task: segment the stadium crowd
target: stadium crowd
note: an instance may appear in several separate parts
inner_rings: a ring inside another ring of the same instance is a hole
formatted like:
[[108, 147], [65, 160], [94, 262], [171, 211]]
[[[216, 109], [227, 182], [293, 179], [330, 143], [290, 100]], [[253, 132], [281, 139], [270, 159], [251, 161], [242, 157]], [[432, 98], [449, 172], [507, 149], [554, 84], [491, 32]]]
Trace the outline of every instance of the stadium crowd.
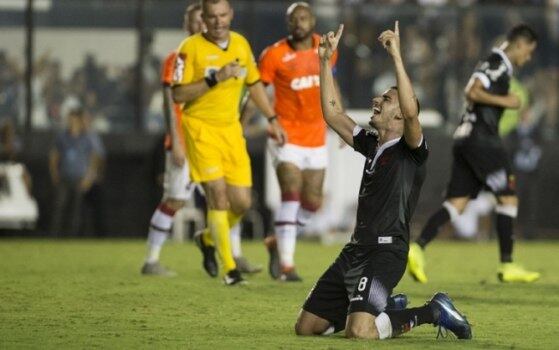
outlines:
[[[346, 0], [338, 18], [346, 25], [345, 33], [339, 48], [340, 56], [337, 66], [345, 106], [355, 109], [368, 109], [371, 95], [378, 94], [394, 78], [390, 60], [381, 50], [373, 49], [377, 37], [382, 29], [389, 26], [397, 11], [403, 23], [402, 41], [409, 73], [424, 111], [431, 111], [440, 116], [439, 129], [449, 135], [459, 121], [463, 100], [463, 88], [476, 63], [499, 40], [498, 36], [514, 23], [525, 21], [533, 24], [541, 38], [535, 62], [520, 73], [519, 80], [529, 93], [529, 104], [522, 117], [523, 130], [509, 128], [511, 148], [527, 155], [535, 154], [526, 145], [540, 145], [543, 141], [555, 138], [558, 130], [559, 58], [555, 53], [559, 48], [559, 1], [514, 1], [522, 7], [504, 7], [504, 1], [426, 1], [408, 2], [398, 0], [372, 1]], [[134, 131], [140, 91], [136, 78], [137, 70], [136, 63], [121, 64], [99, 59], [95, 52], [76, 53], [83, 56], [79, 65], [69, 69], [64, 57], [57, 56], [55, 51], [39, 52], [34, 67], [32, 98], [34, 102], [32, 125], [37, 130], [64, 130], [66, 126], [65, 116], [79, 102], [92, 118], [93, 128], [102, 133]], [[142, 125], [145, 130], [160, 132], [163, 128], [159, 74], [165, 52], [156, 52], [157, 30], [144, 35], [145, 45], [141, 98], [144, 117]], [[15, 58], [10, 51], [0, 49], [0, 120], [14, 120], [18, 126], [23, 125], [24, 105], [24, 62]], [[539, 164], [539, 159], [528, 165], [521, 158], [518, 167], [526, 169], [525, 184], [533, 183]], [[233, 22], [234, 27], [247, 34], [249, 40], [255, 36], [248, 30], [247, 22]], [[534, 202], [534, 186], [526, 191], [524, 206]], [[533, 210], [529, 208], [525, 212], [527, 223], [535, 220]], [[326, 25], [336, 22], [327, 17], [319, 18], [319, 23]], [[254, 51], [257, 56], [264, 47], [254, 46]], [[277, 38], [284, 34], [282, 29], [277, 27]], [[327, 5], [333, 1], [315, 1]], [[525, 232], [527, 237], [533, 236], [533, 232]], [[525, 141], [528, 136], [531, 144]]]
[[[341, 18], [346, 25], [346, 34], [340, 46], [340, 85], [345, 92], [346, 104], [351, 108], [368, 108], [370, 95], [384, 86], [385, 82], [393, 78], [387, 69], [391, 62], [377, 50], [372, 49], [372, 45], [381, 28], [386, 26], [397, 13], [408, 24], [402, 34], [411, 76], [416, 85], [417, 93], [425, 108], [437, 111], [449, 125], [449, 131], [457, 124], [463, 100], [462, 88], [480, 56], [501, 38], [497, 36], [512, 24], [523, 20], [533, 24], [542, 38], [535, 64], [521, 74], [521, 79], [531, 93], [535, 117], [544, 123], [547, 138], [555, 137], [557, 129], [557, 116], [559, 109], [556, 97], [559, 92], [559, 58], [554, 53], [559, 47], [559, 1], [514, 1], [520, 5], [538, 5], [525, 7], [502, 7], [504, 1], [419, 1], [414, 5], [400, 0], [372, 1], [346, 0], [341, 12]], [[48, 52], [40, 54], [35, 63], [33, 98], [34, 102], [33, 125], [37, 129], [61, 128], [64, 109], [78, 99], [95, 118], [93, 125], [102, 132], [131, 130], [134, 126], [137, 98], [140, 93], [136, 76], [136, 63], [121, 65], [99, 61], [94, 52], [84, 53], [81, 65], [73, 68], [68, 78], [64, 79], [61, 72], [64, 59]], [[144, 54], [142, 105], [144, 112], [143, 128], [157, 132], [163, 128], [161, 114], [158, 76], [163, 53], [153, 52], [152, 45], [157, 32], [144, 35], [147, 50]], [[24, 65], [4, 51], [0, 51], [0, 82], [3, 88], [0, 94], [0, 117], [22, 118]], [[242, 23], [236, 24], [241, 32], [247, 32]], [[548, 84], [537, 84], [544, 76]], [[264, 47], [255, 47], [255, 54], [259, 53]], [[379, 4], [388, 6], [366, 7]], [[277, 38], [282, 35], [278, 28]], [[475, 2], [480, 6], [471, 6]]]

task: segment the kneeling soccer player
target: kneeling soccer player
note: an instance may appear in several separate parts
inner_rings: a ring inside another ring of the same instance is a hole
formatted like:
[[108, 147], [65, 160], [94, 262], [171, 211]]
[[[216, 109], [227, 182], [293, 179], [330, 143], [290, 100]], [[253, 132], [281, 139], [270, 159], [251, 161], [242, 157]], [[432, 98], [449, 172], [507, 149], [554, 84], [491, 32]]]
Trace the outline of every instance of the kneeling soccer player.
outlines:
[[450, 298], [444, 293], [437, 293], [422, 307], [403, 309], [387, 307], [392, 299], [390, 295], [405, 271], [409, 246], [409, 223], [417, 202], [425, 174], [424, 164], [429, 154], [418, 118], [419, 105], [401, 59], [398, 21], [394, 31], [387, 30], [380, 35], [379, 40], [393, 59], [397, 80], [397, 87], [393, 87], [372, 100], [372, 116], [369, 123], [377, 132], [364, 130], [345, 114], [338, 100], [329, 63], [330, 58], [337, 46], [343, 30], [342, 25], [336, 34], [331, 32], [322, 37], [319, 49], [321, 102], [325, 121], [351, 146], [366, 157], [362, 180], [359, 192], [356, 227], [351, 240], [343, 249], [335, 261], [320, 278], [306, 300], [300, 313], [295, 328], [297, 335], [321, 335], [339, 331], [345, 328], [347, 338], [384, 339], [396, 336], [422, 324], [433, 324], [451, 331], [460, 339], [470, 339], [472, 335], [468, 321], [454, 306]]

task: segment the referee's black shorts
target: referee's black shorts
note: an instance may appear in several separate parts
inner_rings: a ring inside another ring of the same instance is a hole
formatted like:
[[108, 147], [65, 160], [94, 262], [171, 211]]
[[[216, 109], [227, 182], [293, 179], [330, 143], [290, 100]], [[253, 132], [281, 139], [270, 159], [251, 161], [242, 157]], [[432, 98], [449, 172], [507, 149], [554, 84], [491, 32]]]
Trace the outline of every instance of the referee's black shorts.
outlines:
[[335, 261], [319, 279], [307, 298], [303, 306], [304, 310], [329, 321], [334, 327], [336, 332], [345, 329], [347, 314], [354, 312], [366, 312], [376, 316], [384, 311], [393, 289], [399, 282], [405, 271], [407, 260], [408, 247], [405, 242], [398, 240], [392, 244], [384, 244], [372, 246], [360, 246], [349, 243], [344, 247]]
[[487, 189], [497, 196], [502, 196], [515, 195], [515, 179], [510, 164], [507, 153], [503, 147], [495, 146], [490, 147], [467, 144], [458, 144], [453, 147], [453, 160], [451, 178], [447, 189], [446, 198], [466, 197], [475, 198], [482, 189]]

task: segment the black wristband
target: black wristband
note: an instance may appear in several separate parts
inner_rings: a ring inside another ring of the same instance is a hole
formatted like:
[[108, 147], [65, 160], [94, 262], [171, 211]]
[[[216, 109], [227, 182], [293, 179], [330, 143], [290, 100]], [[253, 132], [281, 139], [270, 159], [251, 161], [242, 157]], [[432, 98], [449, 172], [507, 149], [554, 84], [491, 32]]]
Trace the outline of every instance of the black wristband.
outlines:
[[209, 88], [211, 88], [218, 84], [218, 82], [215, 71], [211, 71], [213, 72], [210, 72], [209, 76], [204, 78], [205, 81]]
[[274, 116], [267, 118], [268, 122], [270, 123], [278, 118], [277, 115], [274, 115]]

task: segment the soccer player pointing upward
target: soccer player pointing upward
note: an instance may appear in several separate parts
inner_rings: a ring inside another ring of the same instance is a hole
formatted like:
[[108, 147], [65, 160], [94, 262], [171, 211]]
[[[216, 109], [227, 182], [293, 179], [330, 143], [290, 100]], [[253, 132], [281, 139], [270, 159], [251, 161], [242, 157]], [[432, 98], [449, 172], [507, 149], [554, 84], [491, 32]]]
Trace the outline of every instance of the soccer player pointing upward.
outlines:
[[406, 266], [409, 238], [409, 224], [416, 205], [425, 175], [425, 163], [428, 152], [418, 117], [419, 105], [406, 72], [400, 52], [399, 26], [397, 21], [394, 30], [387, 30], [380, 35], [379, 40], [393, 59], [398, 87], [393, 87], [372, 100], [372, 116], [369, 123], [377, 132], [365, 131], [344, 113], [336, 93], [329, 61], [337, 46], [343, 30], [342, 25], [336, 34], [331, 32], [322, 37], [319, 51], [321, 104], [326, 123], [358, 152], [366, 157], [358, 199], [357, 222], [351, 240], [342, 250], [339, 256], [320, 278], [306, 300], [300, 313], [295, 328], [297, 335], [318, 335], [327, 334], [345, 329], [345, 335], [349, 338], [382, 339], [393, 337], [425, 323], [438, 325], [451, 331], [460, 339], [471, 339], [471, 329], [466, 319], [456, 310], [447, 294], [438, 293], [422, 307], [412, 308], [395, 307], [390, 295], [404, 273]]

